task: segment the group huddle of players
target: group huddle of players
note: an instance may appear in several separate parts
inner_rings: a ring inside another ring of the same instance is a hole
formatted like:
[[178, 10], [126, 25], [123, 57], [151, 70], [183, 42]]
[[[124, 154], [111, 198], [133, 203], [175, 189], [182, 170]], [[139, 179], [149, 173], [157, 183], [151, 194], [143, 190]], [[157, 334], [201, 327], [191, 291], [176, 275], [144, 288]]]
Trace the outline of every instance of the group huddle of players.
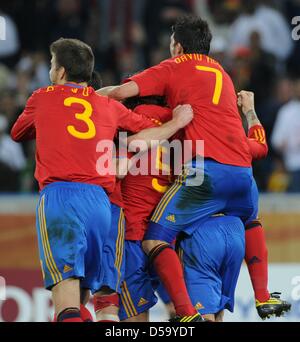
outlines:
[[[36, 140], [36, 167], [35, 176], [40, 186], [40, 197], [37, 209], [37, 231], [41, 265], [46, 289], [51, 290], [55, 311], [55, 322], [92, 322], [92, 316], [85, 307], [92, 293], [97, 322], [148, 322], [150, 308], [157, 303], [156, 290], [163, 295], [172, 315], [171, 322], [184, 322], [222, 321], [224, 309], [233, 311], [235, 290], [242, 262], [246, 261], [254, 291], [257, 311], [261, 318], [280, 316], [291, 309], [291, 304], [280, 299], [279, 293], [269, 293], [267, 250], [263, 228], [258, 218], [258, 192], [251, 168], [252, 160], [265, 157], [268, 149], [264, 130], [255, 112], [253, 92], [242, 91], [237, 95], [231, 80], [220, 64], [209, 56], [212, 37], [207, 23], [198, 17], [180, 17], [172, 29], [170, 48], [171, 58], [126, 80], [122, 85], [99, 89], [93, 77], [94, 56], [90, 47], [81, 41], [61, 38], [49, 47], [52, 55], [50, 77], [53, 85], [36, 91], [28, 101], [25, 109], [13, 127], [11, 134], [15, 141]], [[114, 142], [119, 131], [131, 133], [127, 143], [140, 149], [139, 141], [146, 147], [139, 152], [138, 164], [152, 163], [157, 172], [139, 173], [131, 171], [136, 166], [137, 154], [131, 153], [121, 154], [114, 151]], [[183, 144], [189, 141], [192, 157], [187, 159], [183, 152], [166, 148], [175, 140]], [[238, 105], [248, 125], [248, 137], [245, 133]], [[204, 141], [204, 149], [200, 149], [198, 141]], [[121, 165], [126, 165], [126, 172], [120, 172]], [[116, 158], [118, 167], [113, 171]]]

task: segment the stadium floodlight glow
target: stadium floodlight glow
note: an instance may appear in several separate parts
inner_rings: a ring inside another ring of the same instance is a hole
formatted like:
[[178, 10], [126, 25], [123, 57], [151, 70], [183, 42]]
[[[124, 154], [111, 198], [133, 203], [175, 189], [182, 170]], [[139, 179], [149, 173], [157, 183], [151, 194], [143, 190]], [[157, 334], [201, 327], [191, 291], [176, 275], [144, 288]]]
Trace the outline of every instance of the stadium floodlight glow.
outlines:
[[292, 36], [293, 40], [300, 40], [300, 16], [296, 16], [292, 18], [292, 25], [294, 25], [295, 26], [293, 30], [292, 31]]
[[5, 278], [4, 278], [0, 276], [0, 301], [2, 301], [6, 300], [6, 283]]
[[0, 40], [6, 40], [6, 21], [4, 17], [0, 16]]

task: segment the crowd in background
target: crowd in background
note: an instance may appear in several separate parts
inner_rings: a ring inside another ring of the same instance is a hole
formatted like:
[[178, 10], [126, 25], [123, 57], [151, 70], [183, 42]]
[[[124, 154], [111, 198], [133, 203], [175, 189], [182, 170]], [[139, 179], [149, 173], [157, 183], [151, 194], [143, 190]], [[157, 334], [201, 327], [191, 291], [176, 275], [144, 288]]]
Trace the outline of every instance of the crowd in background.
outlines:
[[30, 142], [23, 145], [17, 145], [9, 138], [9, 129], [23, 109], [27, 99], [35, 89], [49, 85], [49, 44], [60, 37], [82, 39], [93, 47], [96, 58], [96, 68], [101, 74], [104, 85], [117, 84], [126, 76], [158, 63], [164, 59], [169, 58], [169, 46], [170, 28], [178, 16], [187, 13], [194, 13], [208, 20], [214, 36], [211, 53], [225, 68], [233, 78], [237, 90], [245, 89], [254, 91], [256, 95], [257, 111], [266, 130], [270, 151], [266, 159], [253, 163], [256, 180], [261, 191], [278, 192], [300, 192], [300, 41], [292, 40], [292, 18], [300, 14], [300, 0], [86, 0], [0, 0], [0, 16], [4, 17], [6, 22], [6, 40], [0, 40], [0, 192], [30, 192], [38, 190], [33, 177], [34, 165], [34, 143]]

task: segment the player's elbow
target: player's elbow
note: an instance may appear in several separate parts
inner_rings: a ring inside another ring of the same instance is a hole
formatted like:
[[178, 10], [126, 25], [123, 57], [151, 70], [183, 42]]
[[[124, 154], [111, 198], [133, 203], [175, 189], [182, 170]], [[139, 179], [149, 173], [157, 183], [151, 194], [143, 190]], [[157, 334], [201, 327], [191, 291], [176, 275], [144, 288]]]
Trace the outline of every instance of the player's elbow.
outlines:
[[36, 133], [35, 129], [27, 129], [29, 130], [20, 129], [19, 127], [15, 126], [11, 129], [10, 135], [13, 141], [18, 142], [22, 142], [34, 140], [36, 139]]
[[267, 157], [269, 150], [268, 146], [266, 143], [264, 146], [264, 150], [263, 152], [264, 154], [263, 153], [263, 158]]
[[122, 86], [118, 86], [116, 87], [109, 93], [109, 97], [110, 97], [118, 101], [121, 101], [125, 99], [126, 98], [125, 94], [126, 95], [122, 89]]
[[10, 135], [13, 141], [18, 142], [20, 142], [20, 138], [18, 134], [16, 129], [14, 128], [16, 127], [13, 127], [10, 133]]
[[268, 154], [268, 145], [266, 144], [262, 145], [261, 144], [260, 148], [252, 153], [253, 157], [254, 160], [258, 160], [266, 158]]
[[260, 148], [259, 158], [257, 159], [262, 159], [266, 157], [267, 157], [269, 149], [267, 143], [265, 143], [261, 145]]

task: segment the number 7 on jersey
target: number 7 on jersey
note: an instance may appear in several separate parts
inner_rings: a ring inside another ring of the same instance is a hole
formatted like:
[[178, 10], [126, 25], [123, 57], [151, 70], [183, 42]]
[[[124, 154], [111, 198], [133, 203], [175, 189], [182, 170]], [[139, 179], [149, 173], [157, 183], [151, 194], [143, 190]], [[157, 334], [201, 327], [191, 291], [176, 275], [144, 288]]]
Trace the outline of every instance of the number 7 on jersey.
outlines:
[[216, 75], [216, 79], [214, 93], [212, 101], [214, 105], [218, 105], [220, 101], [221, 94], [223, 85], [223, 75], [221, 71], [215, 68], [208, 67], [204, 66], [196, 66], [196, 69], [200, 71], [209, 72], [213, 73]]

